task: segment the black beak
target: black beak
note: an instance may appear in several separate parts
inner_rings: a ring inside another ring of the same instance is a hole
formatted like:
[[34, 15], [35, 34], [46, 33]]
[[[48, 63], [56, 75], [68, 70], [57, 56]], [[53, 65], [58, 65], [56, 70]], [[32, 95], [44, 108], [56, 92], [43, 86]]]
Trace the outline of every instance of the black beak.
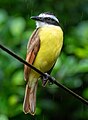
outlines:
[[33, 17], [29, 17], [34, 20], [43, 22], [43, 18], [42, 18], [38, 16], [31, 16]]

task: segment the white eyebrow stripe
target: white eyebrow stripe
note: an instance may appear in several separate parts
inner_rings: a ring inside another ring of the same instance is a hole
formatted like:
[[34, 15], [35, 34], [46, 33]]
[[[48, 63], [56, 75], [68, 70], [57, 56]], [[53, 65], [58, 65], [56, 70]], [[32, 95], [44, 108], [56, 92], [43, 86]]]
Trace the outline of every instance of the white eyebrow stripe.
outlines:
[[53, 15], [44, 14], [40, 14], [39, 17], [45, 17], [49, 18], [47, 17], [52, 18], [58, 22], [60, 21]]

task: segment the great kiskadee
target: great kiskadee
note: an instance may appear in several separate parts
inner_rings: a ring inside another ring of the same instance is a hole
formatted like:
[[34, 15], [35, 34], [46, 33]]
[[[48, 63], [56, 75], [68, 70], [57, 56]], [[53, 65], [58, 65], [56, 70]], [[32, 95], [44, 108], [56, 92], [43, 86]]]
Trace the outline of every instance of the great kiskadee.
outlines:
[[[63, 32], [60, 26], [59, 25], [59, 21], [53, 14], [46, 12], [48, 13], [41, 13], [40, 15], [31, 17], [31, 19], [36, 20], [36, 26], [37, 26], [29, 40], [27, 47], [27, 52], [26, 61], [31, 64], [37, 68], [41, 71], [45, 73], [50, 73], [60, 53], [62, 47], [63, 41]], [[23, 107], [23, 111], [24, 109], [25, 114], [30, 113], [33, 115], [35, 114], [36, 100], [36, 93], [38, 82], [39, 77], [40, 79], [40, 74], [39, 74], [27, 66], [25, 64], [24, 69], [24, 77], [27, 82], [24, 101]], [[43, 87], [45, 85], [44, 81], [43, 83]], [[42, 79], [44, 79], [43, 76]]]

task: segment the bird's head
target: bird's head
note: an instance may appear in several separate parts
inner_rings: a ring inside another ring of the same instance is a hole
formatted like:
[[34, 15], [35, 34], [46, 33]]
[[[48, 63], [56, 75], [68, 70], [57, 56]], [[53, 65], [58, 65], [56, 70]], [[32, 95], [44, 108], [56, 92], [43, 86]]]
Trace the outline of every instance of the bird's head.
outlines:
[[55, 17], [52, 13], [46, 12], [44, 13], [42, 13], [37, 16], [32, 16], [31, 19], [36, 20], [37, 29], [39, 27], [41, 27], [45, 25], [52, 25], [59, 26], [59, 21], [56, 17], [56, 15]]

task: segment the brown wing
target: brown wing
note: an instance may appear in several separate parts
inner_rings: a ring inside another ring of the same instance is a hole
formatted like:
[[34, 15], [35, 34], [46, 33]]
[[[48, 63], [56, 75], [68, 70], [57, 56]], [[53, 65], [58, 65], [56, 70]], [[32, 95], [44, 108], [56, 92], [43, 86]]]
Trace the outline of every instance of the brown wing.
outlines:
[[[27, 52], [26, 61], [31, 64], [33, 64], [34, 61], [39, 50], [40, 46], [40, 40], [38, 34], [39, 33], [39, 29], [36, 29], [33, 33], [28, 43], [27, 48]], [[31, 68], [25, 65], [24, 68], [24, 77], [26, 81], [28, 81]]]

